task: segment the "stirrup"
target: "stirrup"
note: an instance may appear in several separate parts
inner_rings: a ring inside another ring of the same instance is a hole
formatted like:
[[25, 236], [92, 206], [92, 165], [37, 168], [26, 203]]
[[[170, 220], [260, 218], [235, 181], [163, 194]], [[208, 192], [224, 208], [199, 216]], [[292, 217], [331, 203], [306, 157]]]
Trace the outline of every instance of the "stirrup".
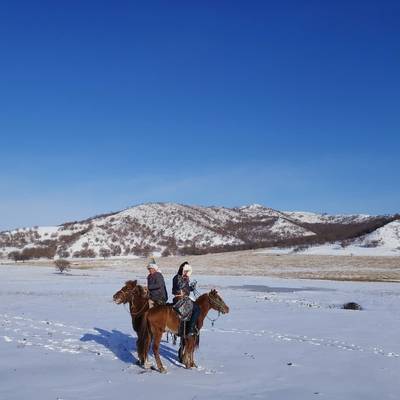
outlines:
[[188, 332], [187, 336], [196, 336], [200, 333], [199, 332], [196, 326], [193, 329]]

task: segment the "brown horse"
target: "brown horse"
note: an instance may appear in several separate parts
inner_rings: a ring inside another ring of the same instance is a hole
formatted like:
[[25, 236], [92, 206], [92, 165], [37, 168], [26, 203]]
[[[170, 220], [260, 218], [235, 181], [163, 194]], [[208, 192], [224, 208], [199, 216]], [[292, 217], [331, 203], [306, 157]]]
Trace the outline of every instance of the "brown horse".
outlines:
[[147, 288], [137, 284], [137, 280], [134, 281], [130, 280], [124, 283], [126, 284], [122, 288], [113, 295], [113, 299], [116, 304], [124, 304], [129, 303], [129, 307], [132, 320], [132, 327], [138, 336], [140, 328], [145, 312], [149, 309], [148, 296], [148, 292]]
[[[137, 343], [138, 347], [138, 355], [140, 364], [145, 366], [151, 343], [153, 340], [153, 351], [159, 372], [167, 372], [160, 359], [159, 348], [161, 339], [164, 332], [170, 332], [178, 336], [180, 320], [177, 314], [170, 304], [153, 308], [146, 312], [141, 325]], [[197, 322], [198, 331], [202, 328], [204, 320], [211, 308], [223, 314], [229, 313], [229, 308], [214, 288], [208, 293], [201, 295], [196, 301], [200, 309], [200, 315]], [[195, 348], [198, 347], [198, 336], [190, 336], [183, 339], [182, 361], [187, 368], [195, 367], [193, 356]]]

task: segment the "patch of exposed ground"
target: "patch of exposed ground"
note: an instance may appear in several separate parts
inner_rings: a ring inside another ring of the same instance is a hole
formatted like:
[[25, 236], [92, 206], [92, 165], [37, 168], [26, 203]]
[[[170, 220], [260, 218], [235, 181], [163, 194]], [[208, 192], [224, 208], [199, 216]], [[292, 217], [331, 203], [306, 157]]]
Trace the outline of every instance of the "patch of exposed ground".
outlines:
[[[211, 275], [237, 275], [266, 276], [284, 278], [365, 281], [400, 281], [400, 257], [335, 256], [307, 255], [294, 254], [286, 255], [261, 254], [255, 251], [242, 251], [235, 252], [182, 257], [167, 257], [156, 259], [165, 275], [173, 275], [184, 260], [188, 260], [192, 264], [196, 275], [206, 274]], [[72, 259], [72, 269], [113, 268], [130, 271], [140, 275], [146, 273], [145, 267], [147, 260], [142, 258], [132, 259]], [[54, 267], [52, 261], [28, 261], [27, 264]]]

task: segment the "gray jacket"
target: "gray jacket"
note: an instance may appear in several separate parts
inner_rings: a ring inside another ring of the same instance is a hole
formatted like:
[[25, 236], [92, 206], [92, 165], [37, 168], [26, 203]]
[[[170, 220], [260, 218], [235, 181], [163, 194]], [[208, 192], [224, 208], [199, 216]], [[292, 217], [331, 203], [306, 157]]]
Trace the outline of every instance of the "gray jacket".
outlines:
[[163, 276], [160, 272], [156, 272], [153, 274], [149, 274], [147, 278], [147, 286], [150, 293], [149, 294], [150, 299], [156, 302], [166, 303], [168, 296]]

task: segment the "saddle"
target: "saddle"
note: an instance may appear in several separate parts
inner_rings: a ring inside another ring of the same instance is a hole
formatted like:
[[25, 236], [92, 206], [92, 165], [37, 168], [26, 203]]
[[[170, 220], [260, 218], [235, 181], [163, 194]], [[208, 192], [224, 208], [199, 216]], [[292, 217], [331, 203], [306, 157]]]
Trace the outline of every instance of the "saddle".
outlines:
[[178, 336], [183, 337], [187, 335], [189, 326], [186, 322], [190, 320], [193, 310], [193, 302], [189, 297], [185, 296], [174, 303], [172, 307], [177, 314], [180, 320], [179, 330], [178, 332]]
[[185, 322], [189, 320], [191, 317], [193, 309], [193, 304], [192, 300], [188, 297], [183, 297], [174, 304], [173, 307], [174, 311], [177, 312], [178, 315], [181, 321]]

